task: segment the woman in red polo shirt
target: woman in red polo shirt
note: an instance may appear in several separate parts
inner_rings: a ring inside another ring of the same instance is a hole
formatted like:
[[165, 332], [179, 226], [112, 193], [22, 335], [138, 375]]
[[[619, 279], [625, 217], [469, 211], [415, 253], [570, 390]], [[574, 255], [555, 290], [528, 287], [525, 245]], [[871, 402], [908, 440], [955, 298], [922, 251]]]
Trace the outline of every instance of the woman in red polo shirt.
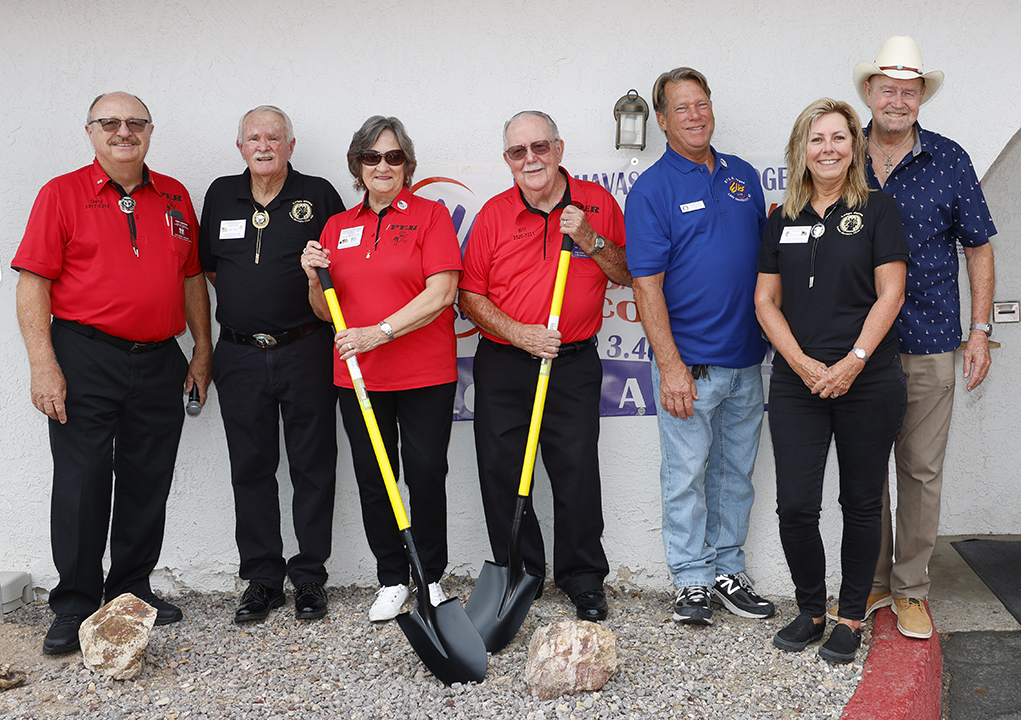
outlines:
[[409, 595], [409, 565], [346, 364], [348, 357], [357, 356], [394, 473], [399, 473], [398, 446], [414, 511], [412, 524], [429, 585], [429, 597], [434, 606], [446, 598], [439, 582], [447, 563], [445, 479], [457, 375], [453, 304], [461, 269], [460, 248], [448, 210], [442, 205], [410, 193], [416, 162], [413, 144], [397, 117], [371, 116], [355, 134], [346, 157], [357, 188], [365, 190], [364, 202], [329, 219], [318, 242], [309, 242], [301, 260], [310, 282], [309, 299], [317, 315], [326, 321], [331, 318], [315, 269], [328, 266], [349, 329], [337, 334], [334, 377], [345, 430], [350, 441], [367, 539], [376, 559], [380, 589], [368, 615], [371, 622], [393, 619]]

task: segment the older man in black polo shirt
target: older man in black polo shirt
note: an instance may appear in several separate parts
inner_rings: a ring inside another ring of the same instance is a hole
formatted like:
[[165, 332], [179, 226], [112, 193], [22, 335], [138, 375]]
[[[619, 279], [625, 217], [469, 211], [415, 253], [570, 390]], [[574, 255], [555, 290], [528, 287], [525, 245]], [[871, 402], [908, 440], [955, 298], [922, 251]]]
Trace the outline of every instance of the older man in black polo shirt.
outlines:
[[[279, 107], [260, 106], [243, 115], [236, 143], [249, 168], [241, 174], [214, 180], [205, 197], [199, 241], [202, 266], [216, 290], [220, 338], [213, 355], [213, 368], [230, 455], [241, 577], [250, 581], [235, 615], [235, 623], [261, 619], [284, 603], [283, 581], [286, 574], [295, 586], [295, 618], [318, 619], [327, 613], [325, 562], [331, 553], [336, 456], [336, 396], [332, 380], [332, 329], [315, 316], [307, 300], [307, 282], [299, 257], [308, 240], [317, 240], [329, 216], [345, 210], [340, 196], [326, 179], [299, 174], [288, 162], [295, 144], [291, 121]], [[282, 420], [293, 492], [292, 517], [299, 551], [284, 561], [276, 471], [279, 461], [279, 416]]]

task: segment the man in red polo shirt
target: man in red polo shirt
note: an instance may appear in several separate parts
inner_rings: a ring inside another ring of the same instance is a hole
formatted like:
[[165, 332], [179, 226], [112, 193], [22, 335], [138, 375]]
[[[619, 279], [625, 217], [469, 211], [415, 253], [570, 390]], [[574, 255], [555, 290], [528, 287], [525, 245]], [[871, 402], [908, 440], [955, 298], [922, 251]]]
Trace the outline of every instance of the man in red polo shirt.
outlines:
[[[210, 380], [211, 341], [208, 294], [195, 243], [198, 224], [186, 189], [172, 178], [149, 171], [144, 162], [153, 129], [149, 110], [137, 97], [119, 91], [99, 96], [90, 107], [86, 129], [96, 153], [94, 163], [48, 182], [39, 193], [12, 267], [20, 271], [16, 307], [30, 362], [32, 403], [48, 417], [54, 469], [51, 503], [51, 546], [60, 581], [48, 597], [55, 617], [42, 646], [46, 655], [78, 650], [78, 627], [107, 600], [129, 591], [157, 609], [157, 626], [180, 621], [182, 610], [154, 595], [148, 579], [162, 548], [166, 507], [184, 415], [182, 392], [198, 386], [202, 403]], [[194, 357], [189, 365], [174, 337], [184, 331], [186, 320], [195, 342]], [[102, 562], [109, 526], [111, 567], [104, 583]]]
[[[617, 203], [600, 184], [573, 179], [560, 165], [564, 147], [553, 119], [542, 112], [526, 111], [513, 116], [504, 127], [505, 157], [516, 185], [488, 201], [476, 218], [464, 254], [464, 272], [459, 285], [459, 307], [482, 333], [474, 361], [476, 447], [486, 520], [495, 561], [505, 565], [540, 358], [554, 358], [539, 441], [554, 496], [554, 580], [575, 603], [580, 620], [603, 620], [608, 611], [602, 584], [609, 567], [600, 540], [603, 528], [597, 446], [602, 369], [593, 338], [600, 327], [607, 281], [631, 285], [624, 249], [624, 219]], [[568, 234], [575, 242], [558, 330], [546, 328], [562, 240]], [[545, 577], [545, 553], [538, 523], [529, 505], [525, 519], [521, 550], [527, 572]]]

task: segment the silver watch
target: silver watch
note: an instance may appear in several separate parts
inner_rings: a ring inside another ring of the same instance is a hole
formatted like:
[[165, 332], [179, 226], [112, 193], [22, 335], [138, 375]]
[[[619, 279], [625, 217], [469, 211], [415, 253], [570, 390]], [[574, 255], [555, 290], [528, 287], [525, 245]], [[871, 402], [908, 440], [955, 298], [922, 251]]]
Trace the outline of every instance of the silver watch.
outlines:
[[386, 335], [389, 341], [394, 341], [394, 334], [391, 326], [388, 322], [384, 320], [379, 323], [379, 327]]
[[864, 362], [867, 362], [870, 356], [864, 349], [858, 347], [854, 347], [851, 351], [853, 354]]
[[970, 330], [980, 330], [986, 333], [987, 337], [991, 338], [993, 330], [992, 324], [971, 323]]
[[594, 248], [589, 254], [590, 258], [591, 257], [595, 256], [603, 250], [605, 246], [605, 239], [601, 236], [597, 234], [594, 243]]

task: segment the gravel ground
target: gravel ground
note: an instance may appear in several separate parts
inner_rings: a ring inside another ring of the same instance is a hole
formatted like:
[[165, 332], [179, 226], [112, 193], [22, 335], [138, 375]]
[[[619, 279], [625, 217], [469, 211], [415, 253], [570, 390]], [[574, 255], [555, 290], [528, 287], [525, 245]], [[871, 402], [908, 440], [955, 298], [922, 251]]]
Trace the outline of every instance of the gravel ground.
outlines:
[[[395, 622], [373, 625], [366, 620], [374, 590], [351, 587], [329, 589], [330, 615], [322, 621], [295, 621], [291, 594], [286, 605], [263, 622], [238, 626], [231, 621], [238, 596], [218, 593], [168, 597], [184, 609], [184, 622], [152, 629], [141, 675], [135, 681], [114, 681], [85, 669], [78, 653], [54, 657], [41, 655], [41, 641], [53, 615], [41, 602], [7, 615], [0, 627], [0, 663], [9, 662], [29, 675], [27, 684], [0, 693], [0, 718], [82, 717], [97, 720], [139, 718], [338, 718], [366, 719], [512, 718], [516, 720], [586, 720], [598, 718], [727, 718], [838, 718], [858, 685], [872, 624], [863, 625], [864, 646], [857, 663], [838, 667], [819, 659], [813, 646], [803, 653], [784, 653], [774, 648], [769, 639], [797, 612], [791, 601], [780, 602], [775, 618], [764, 621], [741, 619], [717, 607], [712, 628], [679, 627], [669, 619], [672, 594], [609, 589], [611, 612], [605, 625], [616, 634], [621, 666], [601, 691], [539, 702], [529, 694], [523, 680], [528, 641], [537, 627], [574, 616], [572, 604], [563, 593], [550, 589], [535, 603], [514, 642], [491, 659], [484, 683], [446, 687], [426, 671]], [[445, 581], [448, 593], [467, 598], [471, 581], [454, 578]]]

